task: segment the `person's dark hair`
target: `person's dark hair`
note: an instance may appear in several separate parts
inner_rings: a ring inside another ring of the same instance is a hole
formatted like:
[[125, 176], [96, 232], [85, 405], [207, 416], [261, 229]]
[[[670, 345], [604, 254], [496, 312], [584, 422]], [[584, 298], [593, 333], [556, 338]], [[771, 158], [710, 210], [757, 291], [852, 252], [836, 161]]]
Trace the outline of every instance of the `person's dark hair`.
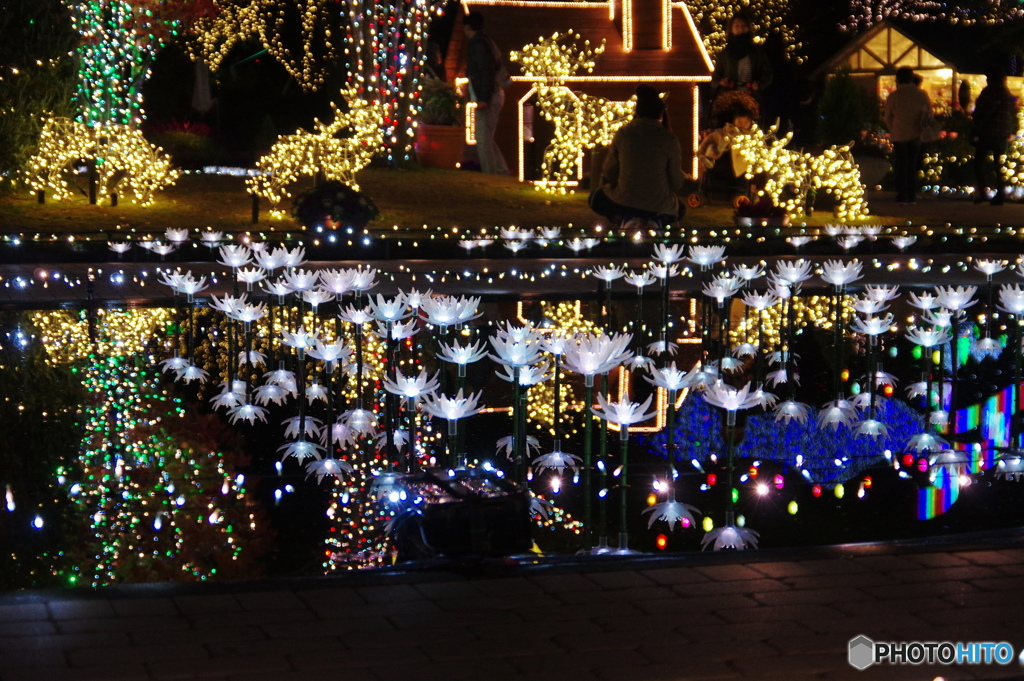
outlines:
[[733, 24], [737, 21], [743, 21], [752, 32], [753, 30], [753, 23], [751, 15], [743, 10], [739, 10], [732, 15], [728, 21], [726, 27], [725, 26], [727, 36], [731, 34]]
[[467, 13], [464, 18], [464, 25], [469, 26], [474, 31], [479, 31], [483, 29], [484, 25], [484, 16], [478, 12], [473, 12], [471, 13]]
[[1006, 70], [1002, 64], [997, 63], [988, 66], [985, 70], [985, 74], [987, 81], [991, 83], [1004, 82], [1007, 76]]
[[752, 120], [754, 119], [754, 115], [748, 108], [737, 105], [729, 110], [729, 122], [733, 122], [740, 117], [746, 117]]
[[635, 116], [659, 119], [662, 115], [664, 111], [664, 104], [657, 89], [649, 85], [643, 84], [637, 86], [635, 94], [637, 99]]
[[909, 67], [899, 67], [896, 72], [896, 80], [897, 84], [907, 84], [914, 83], [915, 75], [913, 69]]

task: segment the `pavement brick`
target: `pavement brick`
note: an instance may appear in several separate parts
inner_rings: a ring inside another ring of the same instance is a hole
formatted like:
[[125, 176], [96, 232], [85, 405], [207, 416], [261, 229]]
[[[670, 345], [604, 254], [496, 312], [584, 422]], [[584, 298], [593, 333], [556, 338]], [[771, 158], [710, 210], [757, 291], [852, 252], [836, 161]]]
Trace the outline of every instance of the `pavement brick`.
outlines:
[[15, 622], [35, 620], [44, 620], [49, 618], [49, 612], [45, 603], [25, 603], [19, 604], [0, 605], [0, 622], [10, 623]]
[[520, 656], [509, 658], [513, 665], [523, 672], [537, 678], [562, 678], [563, 673], [570, 672], [595, 671], [602, 672], [615, 667], [632, 667], [636, 678], [644, 678], [643, 667], [650, 665], [650, 660], [635, 650], [615, 649], [613, 650], [591, 650], [583, 652], [574, 651], [555, 654]]
[[127, 646], [130, 642], [127, 633], [119, 633], [106, 632], [102, 633], [63, 635], [61, 634], [25, 637], [10, 637], [0, 638], [0, 657], [7, 651], [40, 650], [45, 650], [54, 652], [89, 646]]
[[100, 646], [74, 649], [68, 652], [67, 656], [71, 666], [80, 667], [99, 666], [107, 663], [112, 659], [117, 659], [119, 663], [133, 663], [159, 665], [169, 661], [188, 660], [204, 660], [209, 658], [209, 653], [202, 644], [180, 642], [172, 644], [119, 647]]
[[810, 575], [814, 576], [848, 574], [869, 571], [865, 567], [852, 561], [848, 558], [834, 558], [826, 559], [758, 563], [750, 564], [751, 568], [770, 577], [777, 578], [803, 576]]
[[511, 578], [482, 579], [475, 582], [476, 587], [481, 593], [492, 596], [517, 596], [531, 594], [542, 594], [545, 590], [534, 582], [526, 578]]
[[[363, 648], [376, 649], [387, 648], [393, 645], [393, 638], [400, 635], [403, 645], [430, 646], [469, 642], [478, 639], [468, 627], [428, 627], [405, 629], [400, 632], [382, 635], [380, 631], [353, 631], [340, 638], [345, 647], [355, 649]], [[520, 629], [514, 632], [514, 636], [522, 636], [524, 632]]]
[[786, 591], [775, 591], [756, 594], [752, 595], [757, 601], [766, 605], [826, 604], [849, 602], [873, 602], [877, 600], [860, 590], [837, 587], [833, 589], [809, 589], [803, 590], [793, 589]]
[[124, 634], [134, 645], [147, 645], [161, 643], [202, 643], [255, 639], [264, 640], [268, 637], [259, 627], [249, 626], [232, 626], [232, 622], [224, 621], [220, 627], [211, 627], [200, 629], [183, 628], [174, 630], [159, 629], [153, 630], [129, 631]]
[[474, 659], [508, 659], [523, 655], [543, 655], [564, 653], [563, 649], [550, 639], [539, 637], [527, 636], [508, 641], [494, 639], [465, 641], [452, 641], [447, 645], [431, 646], [426, 652], [429, 658], [434, 661], [469, 660]]
[[716, 623], [706, 623], [703, 617], [695, 622], [688, 622], [679, 626], [693, 641], [704, 642], [733, 641], [739, 644], [754, 641], [765, 641], [774, 637], [786, 637], [797, 640], [814, 636], [814, 632], [802, 623], [791, 621], [763, 621], [727, 623], [719, 619]]
[[870, 572], [885, 573], [893, 573], [900, 575], [907, 573], [916, 572], [921, 570], [921, 565], [907, 557], [902, 556], [884, 555], [877, 555], [873, 556], [857, 556], [850, 559]]
[[763, 575], [752, 567], [736, 564], [731, 565], [720, 565], [701, 567], [695, 567], [696, 571], [714, 581], [752, 580], [761, 578]]
[[877, 612], [866, 615], [844, 615], [837, 608], [831, 617], [809, 617], [799, 619], [800, 623], [813, 631], [824, 634], [835, 633], [848, 634], [851, 638], [861, 633], [873, 639], [885, 639], [884, 632], [900, 632], [904, 636], [909, 632], [914, 632], [915, 636], [929, 628], [927, 622], [915, 614], [896, 611], [886, 612], [884, 617]]
[[169, 631], [188, 628], [188, 622], [183, 618], [173, 617], [132, 616], [134, 617], [113, 617], [65, 620], [56, 623], [61, 634], [79, 634], [107, 632]]
[[47, 606], [53, 619], [58, 620], [90, 619], [114, 616], [114, 611], [109, 602], [105, 600], [72, 600], [70, 601], [49, 601]]
[[1021, 590], [1022, 584], [1021, 580], [1017, 577], [997, 577], [972, 580], [969, 585], [983, 591], [998, 592], [1016, 592]]
[[994, 551], [975, 551], [952, 554], [974, 564], [992, 566], [1011, 564], [1021, 564], [1024, 559], [1024, 553], [1013, 550], [998, 550]]
[[[516, 668], [508, 661], [499, 659], [488, 661], [484, 667], [474, 664], [467, 664], [462, 661], [434, 662], [429, 665], [403, 663], [399, 664], [375, 666], [368, 668], [374, 679], [380, 681], [402, 681], [406, 680], [425, 681], [479, 681], [483, 679], [490, 681], [504, 681], [508, 679], [523, 679]], [[349, 681], [346, 668], [343, 675], [338, 676], [339, 681]]]
[[696, 659], [723, 661], [770, 656], [778, 656], [776, 650], [762, 642], [747, 642], [738, 646], [735, 641], [721, 641], [682, 645], [670, 648], [644, 644], [637, 650], [654, 663], [668, 663], [674, 661]]
[[583, 604], [554, 606], [528, 609], [519, 612], [521, 619], [528, 622], [539, 621], [552, 621], [559, 622], [584, 620], [611, 616], [622, 617], [643, 614], [640, 610], [632, 604], [624, 602], [601, 602]]
[[801, 655], [809, 653], [847, 653], [850, 636], [843, 634], [833, 633], [831, 634], [821, 634], [794, 636], [782, 635], [766, 639], [764, 643], [777, 652], [786, 655]]
[[415, 589], [425, 598], [436, 601], [443, 599], [462, 599], [480, 596], [482, 592], [473, 581], [466, 580], [457, 581], [427, 582], [413, 585]]
[[724, 610], [741, 608], [752, 609], [758, 607], [758, 602], [747, 596], [736, 594], [725, 594], [721, 595], [664, 598], [649, 600], [637, 601], [634, 605], [644, 611], [651, 613], [678, 613], [684, 615], [697, 615], [705, 613], [717, 613]]
[[865, 589], [901, 583], [894, 578], [884, 573], [876, 573], [867, 572], [861, 573], [846, 574], [839, 577], [833, 575], [823, 576], [800, 576], [787, 578], [782, 580], [792, 588], [799, 589], [831, 588], [841, 584], [843, 587]]
[[113, 611], [119, 616], [176, 616], [179, 611], [174, 601], [170, 598], [133, 598], [131, 599], [116, 599], [109, 601]]
[[[605, 631], [610, 632], [658, 630], [664, 630], [668, 631], [677, 630], [685, 633], [691, 628], [695, 629], [725, 623], [722, 619], [711, 613], [701, 613], [696, 620], [689, 619], [676, 612], [667, 613], [624, 615], [618, 614], [611, 616], [598, 617], [591, 620]], [[571, 623], [574, 628], [576, 623]]]
[[386, 649], [334, 649], [306, 652], [287, 656], [291, 664], [295, 670], [332, 670], [340, 678], [344, 678], [344, 669], [351, 667], [362, 668], [382, 667], [403, 664], [416, 664], [426, 668], [429, 658], [418, 646], [403, 646], [401, 637], [395, 636], [392, 641], [392, 646]]
[[843, 602], [839, 602], [832, 604], [836, 609], [851, 616], [860, 617], [876, 616], [881, 617], [888, 613], [918, 613], [930, 610], [941, 610], [948, 609], [952, 604], [938, 595], [930, 598], [926, 597], [914, 598], [895, 598], [884, 600], [867, 600]]
[[978, 565], [971, 565], [967, 566], [957, 566], [946, 568], [921, 568], [896, 575], [901, 582], [921, 582], [932, 583], [944, 581], [972, 581], [976, 579], [991, 578], [1001, 576], [995, 568]]
[[355, 590], [369, 603], [374, 604], [393, 603], [395, 602], [416, 600], [422, 597], [413, 586], [404, 584], [395, 584], [393, 585], [361, 587]]
[[[226, 676], [226, 681], [310, 681], [310, 674], [306, 671], [275, 671], [271, 672], [248, 672], [244, 674]], [[347, 668], [343, 676], [332, 677], [339, 681], [377, 681], [377, 677], [373, 675], [370, 670]]]
[[955, 554], [949, 553], [921, 553], [919, 554], [906, 554], [906, 558], [914, 562], [927, 567], [948, 567], [968, 565], [971, 562], [964, 558]]
[[289, 671], [293, 668], [286, 657], [276, 654], [255, 654], [238, 656], [201, 659], [178, 659], [147, 664], [147, 668], [153, 680], [172, 679], [198, 679], [215, 678], [219, 679], [233, 675], [240, 676], [256, 672]]
[[545, 592], [551, 594], [558, 594], [571, 591], [592, 591], [600, 589], [600, 585], [580, 574], [552, 574], [548, 575], [534, 575], [529, 579]]
[[343, 636], [350, 632], [360, 630], [382, 632], [394, 632], [395, 626], [386, 618], [381, 616], [352, 619], [343, 618], [328, 620], [317, 620], [262, 624], [259, 628], [269, 639], [289, 639], [297, 637]]
[[57, 631], [55, 623], [48, 621], [39, 620], [25, 621], [15, 621], [9, 622], [0, 620], [0, 637], [17, 637], [40, 636], [55, 634]]
[[672, 587], [675, 592], [684, 596], [698, 595], [703, 596], [732, 594], [747, 595], [756, 595], [760, 593], [792, 590], [790, 586], [781, 580], [775, 579], [762, 578], [753, 580], [715, 581], [710, 581], [688, 584], [679, 584]]
[[67, 656], [58, 650], [27, 647], [19, 650], [11, 650], [0, 652], [0, 675], [9, 669], [45, 666], [68, 666]]
[[119, 667], [105, 665], [100, 667], [72, 669], [64, 667], [42, 666], [33, 668], [29, 667], [17, 669], [3, 669], [2, 681], [151, 681], [151, 677], [145, 669], [139, 665]]
[[657, 599], [675, 598], [679, 595], [671, 589], [661, 586], [645, 586], [610, 590], [568, 592], [559, 596], [560, 600], [566, 604], [603, 603], [620, 601], [635, 602]]
[[[699, 658], [679, 659], [670, 663], [656, 663], [642, 667], [642, 678], [646, 681], [713, 681], [737, 679], [743, 678], [725, 662]], [[637, 681], [639, 669], [630, 667], [616, 666], [611, 668], [597, 671], [598, 677], [603, 681]]]
[[292, 591], [262, 591], [251, 593], [240, 593], [235, 595], [235, 599], [239, 602], [243, 610], [250, 611], [279, 610], [307, 610], [307, 604], [297, 597]]
[[397, 629], [404, 630], [427, 626], [452, 628], [472, 626], [478, 624], [523, 622], [522, 617], [516, 611], [489, 609], [477, 609], [454, 612], [428, 613], [391, 616], [389, 619]]
[[478, 610], [511, 609], [557, 606], [561, 603], [559, 599], [551, 595], [540, 593], [536, 594], [532, 593], [511, 597], [480, 596], [452, 599], [436, 599], [436, 605], [446, 612], [456, 612]]
[[871, 596], [883, 600], [926, 598], [939, 598], [949, 595], [976, 591], [973, 581], [957, 580], [944, 580], [931, 582], [924, 581], [912, 583], [902, 583], [879, 586], [865, 586], [859, 590]]
[[777, 621], [781, 620], [804, 621], [815, 621], [819, 619], [834, 618], [843, 614], [834, 608], [817, 605], [789, 605], [787, 606], [772, 606], [750, 607], [735, 609], [724, 609], [715, 611], [716, 615], [727, 621], [733, 622], [752, 621]]
[[523, 635], [528, 631], [530, 635], [551, 638], [569, 632], [578, 635], [598, 635], [604, 631], [596, 622], [589, 620], [578, 620], [568, 624], [560, 621], [542, 621], [494, 623], [485, 622], [468, 626], [467, 630], [474, 636], [480, 639], [514, 639]]
[[777, 677], [792, 679], [796, 675], [800, 678], [811, 678], [812, 674], [820, 673], [848, 663], [846, 653], [816, 653], [810, 654], [779, 656], [758, 656], [742, 657], [731, 661], [731, 665], [747, 678], [763, 679]]
[[316, 609], [329, 609], [362, 606], [367, 604], [366, 600], [352, 588], [323, 588], [298, 591], [295, 592], [296, 597], [309, 607]]
[[306, 609], [289, 609], [287, 610], [259, 610], [234, 612], [227, 616], [214, 613], [207, 613], [192, 615], [187, 618], [193, 629], [214, 628], [219, 628], [223, 626], [226, 618], [231, 620], [233, 626], [260, 626], [278, 623], [293, 623], [318, 619], [313, 611]]
[[650, 586], [655, 586], [655, 583], [648, 577], [638, 572], [622, 570], [624, 571], [587, 573], [586, 577], [605, 589], [623, 589]]
[[416, 600], [402, 601], [370, 605], [342, 606], [338, 607], [310, 605], [315, 617], [322, 619], [339, 619], [358, 620], [382, 616], [415, 615], [421, 615], [444, 612], [439, 606], [431, 601], [421, 598]]
[[621, 631], [584, 634], [573, 630], [564, 632], [553, 639], [557, 644], [566, 650], [578, 651], [624, 649], [637, 649], [640, 645], [651, 646], [661, 646], [672, 649], [690, 642], [687, 637], [678, 631], [659, 627], [648, 627], [641, 630], [621, 630]]
[[698, 583], [706, 583], [710, 581], [708, 577], [695, 570], [690, 566], [685, 567], [667, 568], [638, 571], [640, 574], [653, 581], [658, 584], [674, 586], [675, 585], [684, 585]]
[[217, 613], [228, 613], [241, 611], [241, 606], [233, 595], [223, 594], [205, 594], [203, 595], [191, 595], [174, 597], [174, 601], [181, 612], [188, 615], [194, 614]]

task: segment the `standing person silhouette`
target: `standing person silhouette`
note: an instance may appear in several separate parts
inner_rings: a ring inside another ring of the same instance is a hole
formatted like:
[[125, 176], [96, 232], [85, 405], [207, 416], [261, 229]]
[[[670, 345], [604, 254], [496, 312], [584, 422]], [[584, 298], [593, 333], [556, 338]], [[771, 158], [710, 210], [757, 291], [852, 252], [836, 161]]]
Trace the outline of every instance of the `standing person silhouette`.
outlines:
[[976, 100], [973, 115], [971, 142], [976, 149], [973, 162], [976, 182], [974, 203], [982, 203], [986, 198], [986, 165], [991, 164], [995, 193], [991, 201], [991, 205], [1002, 205], [1005, 200], [1005, 180], [1002, 170], [1003, 158], [1007, 150], [1008, 141], [1016, 134], [1018, 126], [1016, 100], [1007, 88], [1005, 72], [1001, 66], [993, 66], [986, 71], [987, 84]]
[[712, 118], [737, 105], [741, 105], [753, 112], [756, 118], [760, 117], [760, 100], [764, 90], [770, 85], [773, 79], [772, 65], [764, 49], [753, 41], [751, 18], [744, 11], [738, 11], [728, 21], [726, 27], [726, 46], [717, 54], [712, 79], [715, 90], [712, 100], [711, 112]]
[[503, 155], [494, 138], [501, 109], [504, 103], [504, 83], [499, 83], [499, 73], [504, 71], [501, 53], [494, 41], [483, 32], [484, 18], [482, 14], [475, 12], [464, 15], [464, 29], [468, 40], [466, 74], [469, 81], [470, 100], [476, 103], [475, 122], [476, 145], [482, 172], [491, 174], [508, 175], [509, 170]]
[[896, 201], [901, 204], [913, 204], [916, 198], [917, 178], [921, 146], [921, 134], [923, 126], [934, 118], [929, 96], [916, 84], [914, 71], [908, 67], [900, 67], [896, 72], [897, 87], [887, 98], [884, 105], [885, 121], [893, 147], [894, 166], [893, 170], [896, 187]]

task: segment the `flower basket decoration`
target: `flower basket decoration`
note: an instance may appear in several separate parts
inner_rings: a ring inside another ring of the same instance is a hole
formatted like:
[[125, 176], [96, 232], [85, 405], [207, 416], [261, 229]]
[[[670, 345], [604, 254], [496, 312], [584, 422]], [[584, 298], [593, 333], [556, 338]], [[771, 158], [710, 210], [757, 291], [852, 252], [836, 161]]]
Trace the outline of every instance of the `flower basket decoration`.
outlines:
[[308, 228], [322, 226], [332, 229], [347, 227], [361, 229], [379, 216], [379, 210], [370, 197], [338, 181], [328, 181], [320, 184], [312, 189], [297, 196], [293, 205], [292, 215], [303, 225]]
[[737, 208], [734, 217], [735, 224], [741, 227], [749, 227], [757, 225], [775, 227], [787, 226], [790, 218], [784, 208], [774, 205], [769, 197], [762, 197], [758, 201], [741, 203]]

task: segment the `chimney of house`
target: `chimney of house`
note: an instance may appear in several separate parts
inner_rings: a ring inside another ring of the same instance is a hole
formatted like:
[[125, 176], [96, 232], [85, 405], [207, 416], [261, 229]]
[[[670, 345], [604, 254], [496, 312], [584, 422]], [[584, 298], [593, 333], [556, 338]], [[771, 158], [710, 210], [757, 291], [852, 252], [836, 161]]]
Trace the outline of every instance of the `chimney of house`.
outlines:
[[666, 8], [670, 0], [622, 0], [631, 5], [632, 50], [658, 50], [663, 49], [663, 36], [666, 28], [664, 25], [666, 10], [670, 10], [670, 6]]

